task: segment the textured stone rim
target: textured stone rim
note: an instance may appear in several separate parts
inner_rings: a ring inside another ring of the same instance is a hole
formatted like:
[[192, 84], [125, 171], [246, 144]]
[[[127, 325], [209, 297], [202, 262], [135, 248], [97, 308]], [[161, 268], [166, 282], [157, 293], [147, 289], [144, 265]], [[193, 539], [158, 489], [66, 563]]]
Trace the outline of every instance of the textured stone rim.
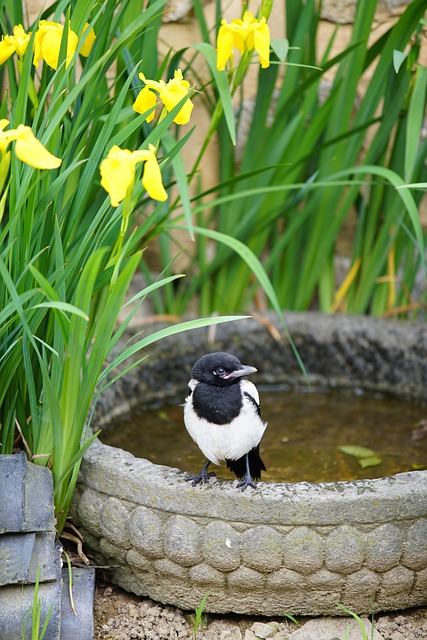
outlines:
[[[427, 605], [427, 471], [410, 472], [372, 480], [330, 483], [259, 483], [256, 491], [237, 492], [233, 481], [214, 480], [202, 487], [187, 485], [184, 473], [95, 442], [84, 458], [74, 510], [88, 545], [100, 563], [113, 565], [111, 580], [132, 592], [192, 610], [208, 591], [206, 610], [255, 614], [338, 614], [337, 600], [358, 613]], [[426, 400], [427, 360], [427, 331], [423, 326], [371, 319], [289, 313], [288, 326], [313, 383], [376, 390], [419, 400]], [[251, 320], [220, 327], [214, 344], [208, 344], [206, 331], [195, 332], [160, 343], [146, 364], [130, 378], [121, 381], [101, 405], [98, 416], [109, 416], [132, 404], [134, 396], [161, 400], [162, 394], [182, 396], [194, 357], [209, 350], [226, 349], [259, 368], [258, 383], [301, 383], [301, 374], [287, 343], [276, 343], [264, 325]], [[168, 369], [170, 383], [162, 391], [159, 383]], [[275, 325], [274, 316], [266, 318]]]

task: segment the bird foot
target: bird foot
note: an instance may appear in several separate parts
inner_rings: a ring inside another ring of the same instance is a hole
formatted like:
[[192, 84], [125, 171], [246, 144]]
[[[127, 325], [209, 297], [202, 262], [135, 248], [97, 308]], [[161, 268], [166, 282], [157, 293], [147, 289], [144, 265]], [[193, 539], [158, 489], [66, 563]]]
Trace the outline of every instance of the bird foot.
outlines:
[[241, 490], [242, 492], [245, 491], [248, 486], [249, 486], [255, 489], [257, 488], [257, 486], [253, 481], [251, 476], [249, 475], [245, 475], [245, 476], [241, 481], [237, 483], [237, 487], [242, 489]]
[[216, 473], [212, 471], [210, 472], [205, 471], [207, 470], [201, 469], [203, 470], [198, 473], [190, 476], [186, 478], [186, 481], [191, 481], [192, 485], [192, 486], [196, 486], [198, 484], [205, 484], [208, 480], [211, 477], [215, 477]]

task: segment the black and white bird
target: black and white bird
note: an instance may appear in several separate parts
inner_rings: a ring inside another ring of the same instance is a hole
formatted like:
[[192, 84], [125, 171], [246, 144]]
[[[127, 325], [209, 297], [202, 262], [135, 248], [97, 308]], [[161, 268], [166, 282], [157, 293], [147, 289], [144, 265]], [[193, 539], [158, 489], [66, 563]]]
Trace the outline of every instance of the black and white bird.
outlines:
[[259, 394], [255, 385], [243, 377], [258, 371], [254, 367], [241, 364], [237, 357], [225, 352], [217, 352], [203, 355], [193, 366], [186, 399], [184, 405], [184, 422], [187, 430], [208, 460], [198, 474], [189, 478], [193, 485], [206, 482], [215, 473], [207, 471], [211, 462], [218, 465], [225, 460], [228, 468], [232, 470], [241, 481], [237, 485], [243, 492], [248, 486], [257, 487], [252, 479], [260, 479], [262, 470], [267, 470], [259, 455], [259, 443], [267, 425], [260, 417]]

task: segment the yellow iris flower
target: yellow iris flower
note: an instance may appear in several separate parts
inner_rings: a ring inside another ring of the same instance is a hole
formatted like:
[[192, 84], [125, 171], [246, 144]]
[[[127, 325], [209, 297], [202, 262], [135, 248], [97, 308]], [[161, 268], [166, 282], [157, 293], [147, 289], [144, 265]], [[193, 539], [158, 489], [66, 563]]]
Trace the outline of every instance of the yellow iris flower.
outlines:
[[20, 58], [24, 55], [31, 37], [31, 33], [26, 33], [21, 24], [14, 26], [13, 35], [8, 35], [2, 36], [0, 43], [0, 64], [3, 64], [12, 54], [17, 53]]
[[[174, 78], [170, 80], [166, 83], [162, 80], [158, 81], [146, 79], [143, 73], [138, 74], [140, 78], [146, 85], [140, 92], [133, 105], [133, 109], [137, 112], [141, 114], [155, 105], [157, 101], [156, 91], [166, 110], [170, 112], [189, 92], [190, 83], [184, 79], [181, 70], [177, 69], [174, 73]], [[175, 124], [183, 125], [188, 123], [194, 106], [190, 98], [188, 98], [183, 105], [174, 119]], [[151, 122], [155, 115], [153, 110], [147, 117], [147, 122]]]
[[[34, 52], [33, 63], [37, 68], [40, 61], [43, 60], [51, 67], [57, 70], [60, 49], [64, 28], [61, 24], [50, 21], [41, 20], [34, 41]], [[16, 53], [22, 58], [26, 51], [32, 33], [26, 33], [21, 24], [13, 28], [13, 35], [7, 35], [3, 36], [0, 42], [0, 64], [2, 64], [14, 53]], [[67, 43], [66, 66], [68, 66], [77, 48], [79, 40], [78, 36], [69, 28], [68, 33]], [[86, 23], [82, 33], [90, 29], [80, 50], [80, 54], [86, 57], [89, 55], [96, 36], [92, 28]]]
[[264, 16], [259, 20], [252, 15], [249, 11], [245, 11], [242, 19], [236, 19], [227, 24], [226, 20], [222, 20], [217, 39], [217, 69], [221, 71], [225, 69], [227, 63], [233, 54], [233, 48], [236, 48], [241, 54], [255, 49], [258, 54], [262, 68], [267, 68], [270, 64], [270, 32]]
[[[42, 59], [52, 68], [56, 71], [58, 64], [59, 56], [64, 29], [62, 24], [50, 21], [41, 20], [35, 36], [34, 47], [34, 56], [33, 62], [36, 67]], [[69, 28], [67, 38], [66, 63], [66, 68], [69, 64], [78, 46], [79, 39], [75, 32]], [[96, 38], [92, 28], [80, 50], [80, 54], [87, 57]], [[87, 23], [84, 28], [84, 32], [89, 26]]]
[[7, 147], [13, 141], [15, 141], [15, 153], [19, 160], [37, 169], [51, 169], [58, 168], [61, 164], [62, 160], [52, 155], [34, 135], [30, 127], [21, 124], [15, 129], [4, 130], [10, 122], [3, 118], [0, 122], [0, 152], [3, 157], [8, 155]]
[[135, 178], [135, 168], [137, 163], [144, 162], [142, 182], [145, 189], [151, 198], [159, 201], [163, 201], [167, 199], [167, 194], [163, 186], [160, 168], [157, 161], [155, 153], [155, 147], [150, 144], [148, 150], [144, 150], [130, 151], [126, 149], [122, 149], [115, 145], [111, 148], [107, 156], [102, 162], [100, 166], [101, 178], [101, 185], [107, 191], [110, 196], [111, 205], [116, 208], [125, 198], [129, 188], [132, 186]]

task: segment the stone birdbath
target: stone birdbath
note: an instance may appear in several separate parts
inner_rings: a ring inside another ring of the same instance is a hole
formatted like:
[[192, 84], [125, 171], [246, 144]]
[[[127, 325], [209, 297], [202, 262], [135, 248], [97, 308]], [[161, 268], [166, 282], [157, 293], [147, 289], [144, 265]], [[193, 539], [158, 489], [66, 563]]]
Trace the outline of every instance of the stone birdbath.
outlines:
[[[111, 566], [110, 580], [128, 591], [187, 609], [194, 609], [208, 592], [207, 612], [276, 615], [286, 613], [296, 615], [340, 614], [336, 601], [357, 613], [393, 610], [427, 604], [427, 471], [410, 471], [383, 478], [345, 482], [307, 483], [259, 483], [257, 490], [237, 491], [234, 482], [217, 479], [197, 488], [184, 481], [186, 474], [177, 469], [159, 465], [96, 441], [84, 457], [73, 511], [88, 548], [100, 564]], [[421, 324], [359, 317], [333, 316], [312, 313], [287, 315], [287, 324], [313, 384], [337, 388], [354, 388], [391, 394], [402, 398], [425, 402], [427, 379], [427, 328]], [[286, 341], [275, 341], [266, 324], [280, 328], [274, 315], [266, 315], [263, 322], [247, 320], [219, 327], [212, 342], [206, 329], [158, 343], [143, 365], [111, 387], [97, 407], [95, 423], [102, 425], [141, 401], [158, 402], [170, 397], [184, 397], [190, 369], [196, 358], [207, 351], [226, 350], [258, 368], [257, 384], [302, 384], [302, 374]]]

